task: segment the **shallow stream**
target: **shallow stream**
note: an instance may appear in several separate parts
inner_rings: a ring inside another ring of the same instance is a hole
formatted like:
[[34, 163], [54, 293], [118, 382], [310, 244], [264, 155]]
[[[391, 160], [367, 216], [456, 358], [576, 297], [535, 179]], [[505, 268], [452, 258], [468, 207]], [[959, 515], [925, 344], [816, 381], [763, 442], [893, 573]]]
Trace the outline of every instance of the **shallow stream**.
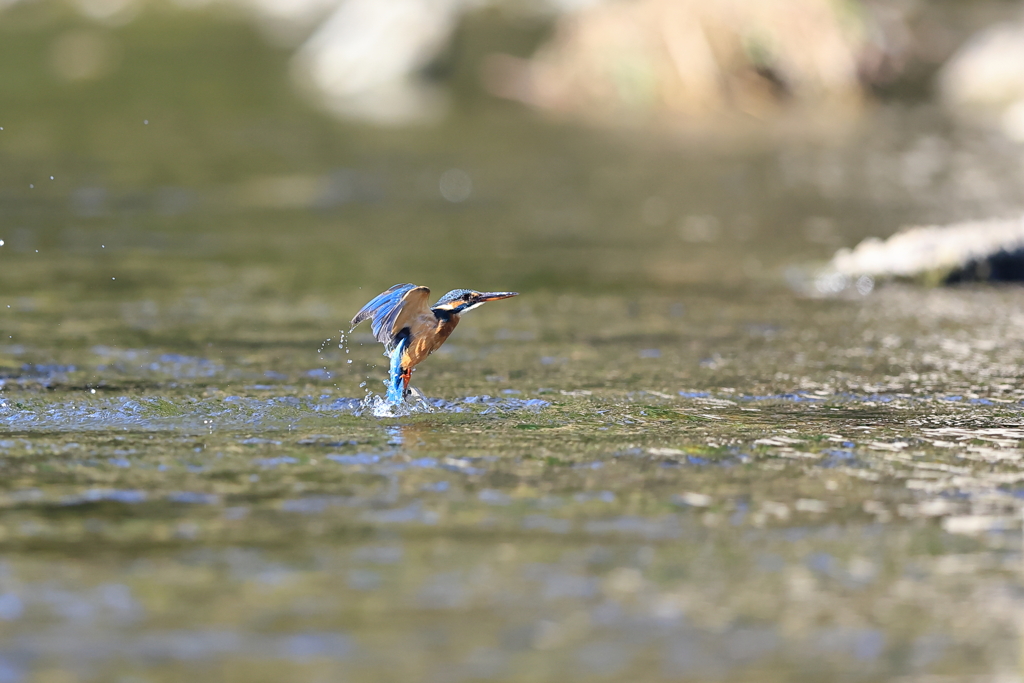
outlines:
[[[767, 140], [743, 147], [579, 129], [473, 99], [442, 129], [383, 132], [347, 128], [312, 114], [264, 73], [236, 79], [225, 64], [192, 71], [218, 44], [275, 75], [286, 59], [230, 18], [140, 20], [114, 32], [125, 56], [119, 71], [132, 90], [46, 85], [28, 102], [18, 83], [40, 76], [45, 48], [69, 20], [35, 21], [30, 7], [4, 25], [0, 55], [9, 110], [0, 113], [0, 549], [0, 681], [654, 681], [1021, 680], [1021, 510], [1024, 503], [1024, 291], [1017, 287], [925, 288], [864, 281], [840, 298], [808, 297], [789, 286], [796, 269], [900, 224], [1007, 214], [1024, 204], [1023, 150], [983, 131], [956, 125], [926, 107], [881, 106], [828, 143]], [[387, 365], [365, 328], [349, 333], [346, 322], [366, 300], [393, 283], [430, 285], [436, 296], [458, 286], [523, 293], [467, 315], [449, 342], [413, 374], [426, 399], [392, 417], [373, 415]], [[141, 78], [158, 63], [165, 80]]]

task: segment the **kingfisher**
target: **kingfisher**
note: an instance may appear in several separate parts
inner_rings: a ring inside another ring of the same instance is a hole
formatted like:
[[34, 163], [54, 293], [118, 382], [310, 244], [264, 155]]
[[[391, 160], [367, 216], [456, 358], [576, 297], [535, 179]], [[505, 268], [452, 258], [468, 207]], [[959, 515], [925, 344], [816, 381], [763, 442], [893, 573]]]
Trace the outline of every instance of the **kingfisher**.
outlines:
[[410, 284], [396, 284], [367, 303], [351, 320], [352, 329], [369, 318], [374, 337], [385, 346], [385, 355], [390, 358], [390, 372], [387, 384], [387, 400], [391, 403], [402, 403], [406, 398], [413, 368], [442, 345], [458, 324], [461, 315], [487, 302], [517, 296], [518, 292], [482, 292], [465, 289], [455, 289], [442, 296], [434, 305], [428, 306], [430, 288]]

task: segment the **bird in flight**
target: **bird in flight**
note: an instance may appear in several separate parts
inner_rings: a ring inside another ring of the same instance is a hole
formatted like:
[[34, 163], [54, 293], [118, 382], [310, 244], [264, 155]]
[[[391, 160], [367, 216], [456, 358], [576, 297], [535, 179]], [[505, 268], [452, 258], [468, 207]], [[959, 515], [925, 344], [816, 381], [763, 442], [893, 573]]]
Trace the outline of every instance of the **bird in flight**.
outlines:
[[452, 290], [443, 296], [432, 306], [428, 305], [429, 288], [412, 284], [397, 284], [372, 299], [351, 320], [352, 329], [363, 321], [369, 320], [375, 338], [385, 346], [385, 355], [390, 357], [390, 373], [387, 385], [387, 400], [391, 403], [402, 403], [409, 392], [408, 386], [413, 368], [442, 345], [458, 324], [461, 315], [487, 302], [517, 296], [517, 292], [482, 292], [465, 289]]

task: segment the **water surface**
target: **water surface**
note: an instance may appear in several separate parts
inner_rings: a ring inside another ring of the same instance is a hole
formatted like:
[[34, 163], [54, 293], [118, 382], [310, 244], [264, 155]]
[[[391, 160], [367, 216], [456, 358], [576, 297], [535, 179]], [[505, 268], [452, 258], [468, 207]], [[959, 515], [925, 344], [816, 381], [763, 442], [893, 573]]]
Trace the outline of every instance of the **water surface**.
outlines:
[[[742, 148], [573, 128], [472, 99], [441, 129], [384, 132], [344, 127], [305, 109], [281, 83], [286, 59], [228, 17], [148, 16], [108, 34], [125, 56], [109, 80], [69, 87], [46, 75], [45, 51], [72, 19], [32, 15], [39, 8], [10, 13], [0, 44], [5, 121], [0, 122], [0, 541], [0, 681], [344, 680], [389, 681], [532, 680], [1017, 680], [1020, 676], [1022, 441], [1023, 292], [1014, 286], [932, 289], [872, 282], [844, 298], [807, 298], [787, 285], [787, 270], [908, 222], [947, 221], [1020, 209], [1021, 150], [920, 107], [883, 106], [835, 141], [762, 141]], [[374, 417], [364, 399], [381, 391], [387, 363], [365, 329], [348, 334], [346, 320], [377, 291], [406, 280], [434, 288], [514, 289], [523, 295], [476, 310], [412, 379], [428, 399], [398, 417]], [[445, 200], [440, 179], [455, 168], [472, 180], [465, 201]], [[41, 84], [30, 96], [17, 90], [27, 78]], [[159, 63], [165, 78], [143, 78]]]

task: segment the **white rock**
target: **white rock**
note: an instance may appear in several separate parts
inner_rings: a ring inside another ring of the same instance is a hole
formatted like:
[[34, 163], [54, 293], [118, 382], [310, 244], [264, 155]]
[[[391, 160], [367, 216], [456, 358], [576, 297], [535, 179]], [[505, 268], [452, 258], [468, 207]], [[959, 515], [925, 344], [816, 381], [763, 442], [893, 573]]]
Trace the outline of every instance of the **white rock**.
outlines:
[[1004, 251], [1012, 252], [1024, 248], [1024, 216], [1015, 218], [971, 221], [943, 226], [921, 226], [906, 228], [884, 241], [874, 237], [866, 239], [853, 249], [841, 249], [834, 256], [826, 270], [850, 278], [862, 275], [881, 277], [911, 277], [934, 271], [954, 270]]
[[467, 1], [462, 0], [344, 0], [330, 17], [299, 49], [293, 59], [293, 77], [334, 113], [347, 117], [394, 125], [435, 121], [445, 112], [445, 98], [442, 90], [419, 77], [416, 73], [433, 59], [447, 42]]
[[938, 77], [939, 91], [944, 101], [955, 106], [1003, 107], [1024, 99], [1024, 24], [1001, 23], [979, 32], [955, 54], [942, 68]]

